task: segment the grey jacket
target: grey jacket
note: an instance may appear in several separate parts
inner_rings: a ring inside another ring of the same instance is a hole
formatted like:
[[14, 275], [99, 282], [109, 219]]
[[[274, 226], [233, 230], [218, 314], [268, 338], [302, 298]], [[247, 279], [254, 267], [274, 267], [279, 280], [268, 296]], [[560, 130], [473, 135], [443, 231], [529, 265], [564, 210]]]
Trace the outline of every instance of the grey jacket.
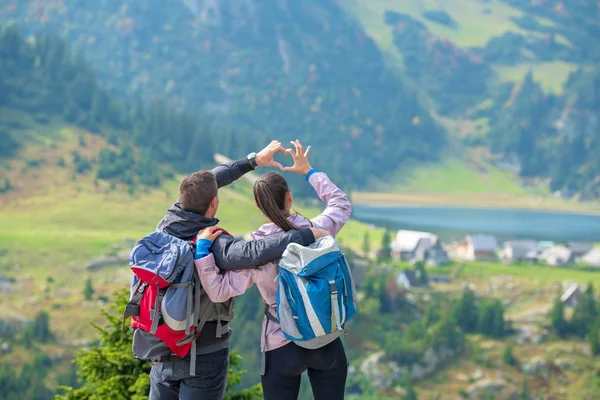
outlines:
[[[214, 241], [210, 250], [214, 255], [216, 263], [222, 270], [236, 270], [248, 268], [256, 268], [280, 258], [289, 243], [297, 243], [305, 246], [314, 242], [315, 238], [310, 229], [290, 231], [280, 236], [274, 236], [259, 240], [249, 242], [236, 239], [230, 235], [222, 234]], [[218, 225], [219, 219], [209, 218], [183, 210], [177, 201], [167, 212], [165, 216], [158, 224], [157, 229], [183, 240], [191, 240], [197, 235], [198, 231], [207, 227]], [[216, 321], [206, 323], [197, 342], [197, 349], [196, 354], [200, 355], [214, 352], [229, 347], [231, 331], [222, 332]], [[139, 329], [134, 332], [133, 345], [134, 353], [142, 358], [154, 358], [171, 354], [170, 350], [161, 340], [150, 334]], [[227, 185], [238, 179], [244, 174], [253, 170], [248, 160], [243, 159], [218, 166], [212, 170], [216, 178], [219, 188]], [[233, 303], [229, 304], [233, 310]]]

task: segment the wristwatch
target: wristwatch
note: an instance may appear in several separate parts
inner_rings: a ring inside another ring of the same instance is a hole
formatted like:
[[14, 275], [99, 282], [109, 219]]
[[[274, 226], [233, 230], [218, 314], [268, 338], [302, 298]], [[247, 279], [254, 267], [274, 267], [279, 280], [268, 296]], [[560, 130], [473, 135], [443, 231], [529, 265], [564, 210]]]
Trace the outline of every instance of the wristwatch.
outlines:
[[253, 169], [256, 169], [258, 166], [256, 159], [257, 153], [255, 152], [253, 152], [249, 154], [248, 153], [247, 158], [251, 165]]

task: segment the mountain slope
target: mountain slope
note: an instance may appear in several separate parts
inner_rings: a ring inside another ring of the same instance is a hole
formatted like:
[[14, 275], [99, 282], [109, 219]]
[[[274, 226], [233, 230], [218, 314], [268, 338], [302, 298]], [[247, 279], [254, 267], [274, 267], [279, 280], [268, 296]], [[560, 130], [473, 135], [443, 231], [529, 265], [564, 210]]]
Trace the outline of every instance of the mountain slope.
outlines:
[[363, 184], [368, 176], [395, 169], [408, 160], [435, 160], [446, 139], [443, 132], [394, 73], [386, 68], [381, 51], [334, 0], [292, 2], [269, 0], [260, 2], [231, 0], [219, 2], [197, 1], [189, 8], [178, 2], [153, 1], [144, 3], [113, 1], [88, 3], [71, 0], [36, 8], [34, 1], [19, 2], [0, 14], [3, 20], [15, 19], [28, 35], [46, 28], [68, 37], [81, 46], [99, 74], [102, 85], [124, 96], [129, 96], [138, 91], [146, 98], [157, 96], [196, 112], [203, 110], [202, 119], [221, 125], [224, 121], [236, 131], [233, 141], [231, 135], [215, 134], [215, 144], [221, 153], [231, 155], [252, 150], [247, 141], [275, 137], [283, 140], [301, 137], [314, 146], [314, 159], [335, 175], [356, 185]]

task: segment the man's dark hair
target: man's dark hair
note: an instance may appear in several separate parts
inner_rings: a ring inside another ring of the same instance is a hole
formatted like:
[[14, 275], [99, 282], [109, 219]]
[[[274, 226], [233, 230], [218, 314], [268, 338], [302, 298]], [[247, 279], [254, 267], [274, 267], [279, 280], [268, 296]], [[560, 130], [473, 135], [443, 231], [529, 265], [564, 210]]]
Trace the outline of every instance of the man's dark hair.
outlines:
[[213, 198], [217, 196], [218, 192], [218, 188], [215, 176], [211, 171], [198, 171], [186, 176], [180, 184], [179, 193], [179, 202], [182, 209], [186, 211], [202, 215], [206, 214]]

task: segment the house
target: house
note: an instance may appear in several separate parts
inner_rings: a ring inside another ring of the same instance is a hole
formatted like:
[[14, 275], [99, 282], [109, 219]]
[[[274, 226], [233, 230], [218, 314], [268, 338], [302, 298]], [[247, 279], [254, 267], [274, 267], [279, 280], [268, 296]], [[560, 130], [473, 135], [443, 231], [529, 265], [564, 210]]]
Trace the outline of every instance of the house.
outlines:
[[538, 247], [538, 243], [533, 240], [514, 240], [505, 242], [502, 248], [499, 253], [499, 258], [504, 261], [511, 262], [525, 260], [531, 257], [531, 252], [536, 251]]
[[457, 257], [464, 260], [496, 260], [497, 258], [496, 252], [498, 247], [497, 239], [493, 236], [489, 235], [467, 235], [462, 243], [457, 247], [456, 252]]
[[574, 283], [569, 286], [565, 292], [561, 296], [561, 302], [566, 306], [571, 307], [575, 307], [579, 301], [581, 297], [582, 293], [580, 288], [578, 284]]
[[451, 278], [443, 276], [429, 276], [429, 282], [440, 284], [449, 284], [452, 282]]
[[572, 251], [566, 246], [559, 245], [544, 249], [538, 256], [538, 260], [547, 263], [548, 265], [557, 266], [566, 265], [572, 263], [574, 260], [572, 255]]
[[594, 248], [593, 243], [583, 242], [568, 242], [566, 247], [567, 247], [571, 250], [573, 259], [575, 259], [583, 256], [589, 252]]
[[405, 270], [399, 274], [397, 278], [397, 282], [398, 286], [403, 287], [408, 290], [413, 287], [417, 287], [424, 286], [420, 279], [420, 271], [416, 270]]
[[431, 233], [405, 230], [399, 230], [394, 240], [391, 245], [391, 255], [393, 259], [406, 261], [410, 263], [424, 262], [428, 265], [439, 265], [448, 262], [448, 256], [442, 245], [441, 241], [438, 236]]
[[600, 267], [600, 248], [594, 248], [585, 254], [580, 258], [580, 262], [584, 264], [585, 265], [593, 267]]

